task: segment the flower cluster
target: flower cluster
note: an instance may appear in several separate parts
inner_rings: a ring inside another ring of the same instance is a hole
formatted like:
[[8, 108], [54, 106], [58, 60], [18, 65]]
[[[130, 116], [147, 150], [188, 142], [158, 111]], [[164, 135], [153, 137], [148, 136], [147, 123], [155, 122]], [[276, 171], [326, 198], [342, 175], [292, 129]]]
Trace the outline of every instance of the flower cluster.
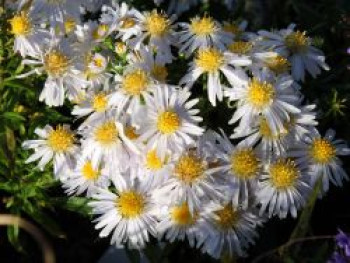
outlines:
[[333, 254], [331, 259], [327, 262], [330, 263], [344, 263], [349, 262], [350, 256], [350, 239], [349, 235], [340, 230], [337, 230], [340, 232], [336, 235], [335, 239], [336, 243], [336, 250]]
[[[323, 53], [312, 45], [312, 39], [293, 25], [278, 31], [247, 32], [247, 22], [218, 22], [208, 15], [194, 17], [186, 22], [177, 22], [175, 17], [156, 10], [141, 12], [123, 3], [103, 6], [99, 20], [84, 20], [80, 10], [86, 1], [56, 1], [34, 0], [19, 6], [19, 11], [8, 21], [15, 38], [14, 48], [23, 58], [23, 63], [31, 69], [18, 77], [23, 78], [31, 74], [43, 74], [47, 77], [39, 99], [49, 106], [62, 106], [67, 99], [74, 105], [72, 112], [80, 125], [73, 131], [69, 125], [47, 126], [35, 129], [38, 139], [25, 141], [22, 147], [35, 150], [26, 162], [38, 161], [40, 170], [53, 160], [54, 175], [61, 181], [67, 195], [85, 195], [93, 200], [89, 202], [101, 237], [110, 236], [112, 244], [142, 249], [151, 236], [170, 241], [186, 239], [190, 245], [217, 258], [224, 253], [242, 256], [258, 235], [257, 228], [267, 219], [274, 216], [284, 218], [289, 215], [296, 217], [317, 182], [322, 181], [322, 193], [328, 192], [330, 183], [339, 186], [348, 178], [338, 156], [348, 155], [350, 150], [342, 140], [335, 139], [335, 132], [329, 129], [323, 137], [317, 130], [315, 105], [306, 104], [300, 89], [307, 73], [314, 77], [328, 69]], [[224, 100], [235, 106], [229, 124], [233, 124], [230, 139], [221, 128], [214, 132], [203, 126], [198, 94], [202, 93], [213, 108]], [[189, 65], [184, 75], [176, 79], [181, 71], [175, 72], [176, 63]]]

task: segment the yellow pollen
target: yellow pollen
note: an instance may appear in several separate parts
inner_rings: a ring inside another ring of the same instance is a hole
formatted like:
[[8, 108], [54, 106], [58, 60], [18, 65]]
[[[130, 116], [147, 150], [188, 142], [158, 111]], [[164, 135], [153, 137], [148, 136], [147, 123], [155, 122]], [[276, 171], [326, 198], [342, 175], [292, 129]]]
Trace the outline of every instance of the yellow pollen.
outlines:
[[90, 180], [97, 180], [100, 175], [100, 171], [97, 169], [95, 170], [90, 161], [87, 161], [83, 166], [81, 170], [81, 172], [85, 179]]
[[277, 74], [281, 74], [286, 72], [290, 69], [290, 65], [289, 61], [285, 58], [279, 55], [275, 56], [277, 57], [273, 57], [269, 59], [265, 62], [266, 66], [272, 71]]
[[100, 57], [95, 57], [93, 60], [94, 65], [99, 68], [103, 68], [105, 64], [105, 62], [104, 58]]
[[272, 164], [269, 169], [269, 173], [271, 177], [271, 181], [274, 186], [279, 189], [286, 189], [291, 187], [295, 185], [299, 172], [295, 164], [292, 160], [288, 159], [279, 159], [276, 163]]
[[104, 37], [108, 31], [109, 27], [109, 26], [105, 24], [101, 24], [92, 32], [92, 36], [94, 40], [98, 40]]
[[136, 133], [136, 129], [135, 128], [131, 126], [127, 126], [124, 131], [127, 138], [131, 139], [129, 140], [134, 140], [138, 138], [139, 136], [140, 135]]
[[128, 29], [134, 26], [135, 26], [136, 23], [134, 19], [130, 17], [126, 17], [122, 19], [121, 20], [121, 28], [124, 29]]
[[156, 37], [161, 37], [165, 35], [169, 31], [170, 23], [169, 19], [167, 18], [165, 14], [159, 13], [158, 14], [156, 10], [153, 10], [146, 18], [145, 25], [146, 29], [150, 34], [151, 36]]
[[288, 49], [292, 51], [293, 52], [301, 52], [305, 51], [309, 43], [307, 42], [309, 42], [305, 32], [304, 32], [297, 31], [290, 34], [285, 37], [285, 43]]
[[15, 36], [26, 35], [29, 33], [30, 33], [32, 27], [30, 21], [29, 17], [25, 12], [21, 12], [21, 13], [15, 16], [11, 19], [10, 18], [9, 22], [11, 26], [11, 33], [15, 35]]
[[186, 202], [183, 203], [183, 204], [173, 207], [170, 212], [171, 217], [173, 221], [177, 224], [181, 226], [187, 226], [192, 225], [196, 222], [197, 216], [198, 218], [197, 213], [194, 213], [194, 215], [192, 215]]
[[119, 197], [116, 201], [116, 206], [122, 217], [127, 219], [131, 219], [139, 216], [144, 212], [145, 206], [145, 202], [144, 198], [141, 194], [134, 191], [126, 191], [121, 193], [120, 192]]
[[48, 136], [48, 144], [52, 149], [55, 152], [65, 152], [67, 151], [73, 146], [74, 142], [74, 134], [62, 126], [58, 126], [55, 130], [51, 131], [49, 135]]
[[320, 138], [316, 138], [313, 142], [309, 149], [309, 153], [312, 159], [316, 162], [322, 164], [326, 164], [332, 161], [333, 159], [336, 155], [336, 148], [332, 145], [330, 141]]
[[62, 76], [65, 72], [66, 74], [69, 65], [69, 61], [68, 57], [63, 54], [60, 51], [54, 50], [44, 56], [44, 67], [48, 74], [54, 76]]
[[122, 81], [122, 86], [126, 93], [130, 94], [128, 95], [136, 96], [141, 94], [141, 92], [146, 90], [148, 85], [149, 81], [148, 77], [145, 71], [141, 70], [136, 70], [132, 72], [125, 75]]
[[232, 173], [236, 176], [241, 179], [249, 179], [256, 176], [259, 168], [259, 162], [257, 157], [252, 149], [240, 149], [233, 153], [231, 157], [231, 169]]
[[274, 98], [275, 94], [275, 90], [272, 84], [271, 84], [267, 82], [261, 82], [256, 79], [253, 79], [249, 85], [248, 90], [248, 101], [256, 108], [260, 110], [264, 109], [267, 106], [271, 103]]
[[228, 204], [223, 208], [215, 212], [218, 218], [216, 222], [219, 228], [226, 230], [235, 227], [235, 226], [238, 222], [240, 218], [240, 213], [231, 205], [233, 204]]
[[224, 57], [222, 53], [216, 49], [214, 48], [209, 48], [207, 49], [202, 49], [198, 51], [195, 61], [196, 65], [200, 68], [205, 72], [212, 73], [217, 71], [221, 67], [224, 62]]
[[251, 42], [237, 41], [229, 45], [228, 49], [232, 52], [237, 54], [244, 55], [248, 54], [251, 50], [253, 46]]
[[165, 82], [167, 78], [168, 74], [168, 71], [166, 67], [161, 65], [154, 65], [151, 71], [151, 75], [157, 80], [161, 82]]
[[116, 126], [114, 122], [113, 121], [109, 121], [102, 124], [98, 127], [96, 129], [94, 133], [95, 138], [100, 144], [105, 145], [109, 145], [115, 143], [118, 139], [118, 131]]
[[174, 169], [174, 174], [182, 181], [186, 183], [191, 183], [195, 181], [197, 179], [202, 176], [205, 170], [205, 165], [202, 160], [193, 154], [190, 154], [192, 153], [181, 156], [177, 162]]
[[68, 34], [72, 32], [75, 28], [76, 24], [76, 22], [73, 18], [70, 18], [66, 19], [64, 23], [65, 33]]
[[161, 169], [163, 167], [163, 163], [159, 157], [157, 155], [156, 150], [150, 150], [146, 155], [146, 165], [148, 169], [155, 171]]
[[171, 110], [163, 112], [160, 114], [159, 115], [157, 121], [157, 128], [161, 133], [166, 134], [171, 134], [177, 131], [179, 128], [181, 124], [181, 120], [177, 113]]
[[205, 16], [205, 17], [198, 19], [191, 19], [190, 30], [193, 34], [200, 36], [207, 36], [215, 32], [216, 30], [216, 28], [214, 20], [210, 17]]
[[101, 93], [97, 94], [93, 97], [92, 104], [93, 107], [96, 112], [104, 112], [106, 110], [108, 102], [107, 99], [106, 95], [104, 93]]
[[115, 47], [115, 52], [119, 55], [123, 55], [126, 51], [126, 46], [123, 42], [119, 41], [120, 42], [116, 42]]

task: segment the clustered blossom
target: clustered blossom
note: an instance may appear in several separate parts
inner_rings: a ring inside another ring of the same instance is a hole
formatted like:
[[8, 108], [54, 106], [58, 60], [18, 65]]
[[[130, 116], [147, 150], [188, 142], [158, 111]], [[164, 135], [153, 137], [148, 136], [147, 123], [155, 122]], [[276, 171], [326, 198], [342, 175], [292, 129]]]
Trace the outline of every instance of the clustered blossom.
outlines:
[[336, 244], [336, 248], [331, 258], [328, 262], [329, 263], [345, 263], [349, 262], [350, 258], [350, 236], [342, 231], [340, 229], [339, 232], [336, 236], [335, 238]]
[[[335, 132], [329, 129], [323, 137], [317, 130], [315, 105], [305, 104], [301, 88], [307, 72], [314, 77], [328, 69], [323, 53], [312, 45], [311, 38], [291, 25], [286, 30], [247, 32], [247, 23], [220, 22], [207, 15], [194, 17], [187, 22], [177, 22], [175, 17], [156, 10], [141, 12], [123, 3], [114, 2], [101, 8], [101, 18], [95, 21], [84, 20], [81, 11], [86, 1], [56, 1], [34, 0], [20, 5], [18, 10], [8, 22], [15, 39], [14, 49], [23, 57], [23, 63], [32, 69], [18, 77], [23, 78], [32, 74], [43, 74], [47, 77], [39, 99], [49, 106], [62, 106], [67, 99], [74, 105], [72, 112], [80, 125], [73, 131], [68, 125], [38, 127], [35, 131], [38, 138], [24, 142], [23, 148], [35, 150], [26, 162], [38, 161], [38, 168], [43, 169], [52, 160], [55, 177], [59, 179], [68, 195], [85, 195], [91, 199], [90, 205], [101, 237], [110, 236], [112, 243], [119, 247], [143, 248], [151, 236], [171, 242], [175, 240], [187, 240], [190, 245], [217, 258], [224, 254], [243, 256], [258, 236], [257, 228], [262, 226], [264, 221], [272, 217], [296, 217], [317, 182], [322, 181], [322, 193], [328, 192], [330, 183], [339, 187], [348, 177], [343, 169], [339, 156], [349, 155], [350, 151], [345, 142], [335, 138]], [[224, 100], [233, 105], [231, 121], [232, 134], [227, 135], [219, 128], [215, 131], [204, 126], [199, 101], [195, 94], [202, 92], [213, 108]], [[181, 71], [175, 73], [171, 70], [179, 60], [188, 64], [187, 73], [174, 81]], [[181, 1], [176, 1], [178, 6], [171, 9], [180, 13]], [[88, 11], [93, 11], [94, 1], [89, 1]], [[183, 9], [197, 2], [188, 0]]]

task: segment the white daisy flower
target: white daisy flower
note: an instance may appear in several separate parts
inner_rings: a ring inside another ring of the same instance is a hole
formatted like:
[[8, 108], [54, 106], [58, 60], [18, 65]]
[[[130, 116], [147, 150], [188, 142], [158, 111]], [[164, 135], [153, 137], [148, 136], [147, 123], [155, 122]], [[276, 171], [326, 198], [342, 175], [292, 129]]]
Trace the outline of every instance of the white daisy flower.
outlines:
[[232, 101], [237, 101], [237, 109], [229, 123], [232, 124], [240, 120], [239, 125], [241, 129], [249, 128], [254, 122], [254, 119], [259, 116], [264, 117], [273, 134], [275, 135], [284, 130], [283, 122], [290, 121], [290, 114], [296, 114], [300, 112], [300, 109], [295, 106], [300, 100], [291, 87], [293, 80], [287, 76], [279, 76], [275, 79], [271, 79], [269, 75], [263, 74], [259, 74], [252, 79], [248, 80], [241, 86], [236, 86], [225, 91], [225, 95]]
[[342, 162], [338, 156], [350, 155], [350, 150], [343, 140], [335, 139], [335, 131], [330, 128], [322, 139], [321, 135], [317, 132], [309, 135], [311, 136], [304, 137], [300, 144], [292, 149], [290, 155], [297, 158], [298, 162], [306, 161], [310, 167], [310, 184], [313, 186], [319, 179], [322, 180], [322, 188], [323, 192], [327, 192], [329, 188], [329, 182], [333, 183], [336, 186], [343, 186], [342, 180], [349, 180], [348, 176], [342, 167]]
[[193, 62], [190, 63], [190, 67], [187, 74], [180, 80], [180, 85], [184, 85], [188, 87], [192, 87], [195, 81], [204, 73], [207, 77], [207, 88], [209, 100], [213, 106], [216, 106], [216, 99], [223, 101], [223, 85], [220, 79], [221, 72], [232, 86], [241, 85], [246, 81], [247, 77], [244, 71], [239, 67], [251, 65], [251, 60], [246, 56], [242, 56], [234, 54], [230, 52], [222, 52], [217, 49], [209, 47], [211, 48], [200, 49], [197, 54]]
[[191, 93], [186, 89], [178, 90], [174, 87], [164, 85], [160, 85], [156, 87], [153, 95], [145, 94], [144, 98], [146, 103], [147, 113], [140, 127], [140, 141], [146, 141], [148, 149], [155, 149], [161, 158], [164, 159], [168, 151], [175, 152], [181, 151], [185, 146], [193, 143], [195, 138], [203, 134], [203, 129], [196, 125], [203, 120], [198, 116], [199, 110], [191, 108], [198, 103], [198, 99], [189, 100]]
[[174, 34], [178, 40], [179, 50], [180, 53], [184, 53], [188, 57], [196, 51], [196, 50], [201, 49], [214, 48], [220, 50], [225, 50], [227, 45], [231, 43], [232, 35], [231, 33], [223, 31], [221, 25], [211, 17], [207, 16], [202, 17], [196, 17], [192, 19], [190, 23], [178, 23], [182, 30]]
[[11, 27], [11, 33], [15, 36], [14, 45], [14, 51], [20, 53], [22, 57], [29, 55], [38, 53], [42, 44], [48, 39], [49, 35], [48, 31], [40, 27], [36, 18], [32, 15], [30, 11], [23, 11], [18, 13], [14, 16], [8, 21]]
[[87, 53], [86, 58], [86, 60], [87, 64], [83, 73], [88, 83], [88, 86], [94, 88], [98, 87], [102, 85], [108, 81], [108, 79], [112, 77], [112, 74], [108, 73], [107, 71], [108, 61], [106, 57], [99, 53], [93, 53], [95, 54]]
[[296, 218], [297, 214], [297, 211], [303, 207], [307, 199], [311, 189], [308, 183], [308, 177], [310, 176], [307, 172], [308, 167], [306, 163], [297, 163], [288, 158], [280, 158], [267, 165], [266, 170], [261, 176], [259, 182], [259, 186], [256, 195], [256, 199], [260, 205], [260, 216], [266, 211], [270, 217], [276, 215], [280, 218], [285, 218], [289, 214]]
[[67, 168], [73, 168], [75, 163], [75, 155], [78, 150], [78, 148], [75, 143], [75, 135], [70, 129], [69, 125], [58, 125], [55, 129], [48, 125], [47, 125], [42, 129], [36, 128], [34, 132], [39, 136], [39, 139], [33, 140], [28, 140], [23, 143], [22, 146], [25, 149], [33, 149], [36, 151], [25, 161], [28, 163], [40, 160], [37, 166], [42, 171], [48, 162], [49, 163], [53, 158], [54, 172], [55, 176], [59, 177], [65, 172]]
[[275, 52], [262, 52], [254, 54], [254, 57], [256, 61], [256, 62], [252, 68], [252, 71], [257, 71], [261, 70], [265, 71], [269, 74], [277, 75], [284, 74], [290, 74], [290, 71], [291, 65], [287, 58], [282, 56]]
[[192, 214], [187, 203], [183, 202], [184, 203], [178, 203], [164, 207], [160, 212], [160, 221], [157, 225], [157, 229], [160, 237], [164, 236], [168, 241], [173, 242], [176, 240], [180, 240], [184, 241], [186, 237], [191, 247], [200, 247], [204, 242], [208, 236], [212, 231], [210, 223], [208, 221], [208, 211], [206, 211], [205, 206], [201, 207], [201, 210], [195, 211]]
[[245, 250], [251, 245], [255, 243], [254, 239], [258, 237], [258, 234], [256, 228], [262, 224], [262, 219], [250, 210], [241, 210], [229, 203], [223, 206], [212, 205], [213, 212], [210, 220], [213, 228], [216, 231], [211, 235], [210, 235], [202, 247], [202, 251], [207, 253], [215, 258], [219, 258], [224, 253], [228, 253], [232, 259], [233, 255], [246, 256]]
[[118, 248], [122, 248], [127, 244], [128, 248], [144, 248], [149, 239], [149, 234], [156, 236], [156, 226], [157, 222], [154, 214], [155, 204], [150, 194], [148, 189], [134, 181], [129, 181], [129, 174], [113, 174], [111, 177], [116, 193], [106, 189], [99, 189], [93, 197], [96, 200], [89, 203], [93, 210], [93, 214], [101, 215], [96, 220], [96, 229], [101, 229], [100, 237], [105, 237], [111, 234], [111, 244], [115, 244]]
[[62, 186], [65, 190], [68, 195], [79, 195], [86, 192], [86, 196], [90, 197], [97, 192], [97, 188], [102, 188], [107, 189], [110, 183], [109, 175], [106, 169], [102, 169], [102, 167], [93, 165], [90, 159], [81, 156], [78, 160], [75, 168], [70, 172], [69, 172], [67, 177], [62, 181], [63, 185]]
[[291, 24], [288, 28], [275, 32], [270, 32], [262, 30], [258, 32], [262, 38], [260, 42], [261, 45], [269, 49], [272, 47], [274, 51], [289, 59], [292, 69], [292, 75], [295, 80], [300, 80], [304, 81], [305, 71], [308, 71], [314, 78], [321, 73], [321, 69], [329, 70], [328, 66], [325, 62], [325, 57], [322, 51], [312, 46], [312, 39], [307, 36], [305, 32], [295, 31], [295, 24]]
[[112, 30], [108, 24], [100, 23], [96, 21], [89, 21], [81, 25], [77, 25], [76, 28], [75, 32], [78, 44], [79, 49], [83, 52], [89, 52], [95, 47], [105, 40], [105, 38], [111, 34]]

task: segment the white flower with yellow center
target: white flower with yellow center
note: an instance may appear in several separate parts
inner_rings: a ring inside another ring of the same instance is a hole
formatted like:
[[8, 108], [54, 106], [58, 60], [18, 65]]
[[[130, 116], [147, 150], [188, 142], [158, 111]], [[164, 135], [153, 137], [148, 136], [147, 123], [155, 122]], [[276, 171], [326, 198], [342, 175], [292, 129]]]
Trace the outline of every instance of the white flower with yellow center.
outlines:
[[212, 204], [210, 209], [214, 212], [211, 213], [210, 221], [214, 230], [214, 231], [207, 239], [202, 247], [202, 251], [207, 253], [215, 258], [219, 258], [226, 252], [231, 258], [235, 255], [242, 256], [246, 256], [245, 250], [251, 245], [255, 243], [254, 239], [258, 238], [258, 234], [256, 228], [262, 225], [263, 220], [250, 210], [252, 209], [244, 210], [239, 209], [231, 203], [228, 203], [224, 205]]
[[35, 54], [39, 52], [41, 46], [49, 36], [48, 31], [39, 27], [37, 23], [37, 18], [34, 17], [30, 11], [23, 11], [18, 13], [8, 20], [10, 27], [10, 32], [15, 36], [14, 45], [14, 51], [20, 53], [22, 57], [29, 55]]
[[216, 99], [222, 101], [224, 96], [223, 85], [220, 79], [220, 75], [223, 74], [232, 86], [238, 86], [243, 85], [247, 78], [246, 74], [241, 67], [248, 66], [251, 64], [251, 60], [247, 56], [234, 54], [230, 52], [222, 52], [215, 48], [208, 47], [210, 48], [203, 48], [198, 51], [194, 60], [190, 63], [190, 67], [187, 74], [180, 80], [180, 85], [184, 85], [187, 87], [191, 87], [201, 75], [207, 75], [207, 91], [209, 100], [213, 106], [216, 106]]
[[278, 75], [283, 74], [287, 75], [291, 73], [290, 71], [291, 65], [288, 59], [287, 58], [282, 56], [275, 52], [262, 52], [254, 54], [254, 57], [256, 61], [253, 66], [253, 70], [258, 70], [262, 69], [269, 73], [269, 74]]
[[53, 158], [54, 173], [56, 177], [61, 177], [67, 169], [73, 169], [75, 161], [74, 157], [77, 152], [78, 148], [75, 143], [75, 137], [74, 133], [70, 130], [69, 125], [58, 125], [55, 129], [48, 125], [46, 125], [43, 129], [37, 128], [33, 131], [39, 136], [39, 139], [33, 140], [28, 140], [23, 143], [22, 146], [25, 149], [34, 149], [35, 152], [26, 160], [26, 163], [34, 162], [40, 159], [40, 160], [37, 166], [42, 171], [48, 162], [49, 163]]
[[107, 189], [110, 183], [109, 175], [107, 171], [100, 166], [92, 164], [91, 159], [80, 156], [75, 167], [75, 168], [68, 172], [68, 176], [62, 180], [63, 185], [62, 186], [65, 190], [68, 195], [80, 195], [86, 193], [86, 197], [91, 197], [97, 190], [97, 188], [102, 188]]
[[155, 215], [155, 204], [150, 194], [149, 189], [142, 185], [128, 179], [130, 175], [126, 173], [121, 175], [114, 173], [110, 175], [116, 192], [116, 194], [106, 189], [98, 189], [97, 193], [93, 196], [94, 200], [89, 203], [93, 210], [93, 214], [100, 216], [94, 221], [97, 222], [95, 228], [100, 230], [100, 237], [111, 236], [111, 244], [115, 244], [119, 248], [124, 247], [140, 249], [145, 247], [145, 243], [149, 241], [149, 233], [153, 236], [157, 236], [156, 227], [157, 221]]
[[86, 65], [83, 74], [86, 79], [88, 83], [88, 86], [92, 88], [96, 88], [102, 85], [108, 81], [112, 76], [112, 74], [108, 73], [107, 70], [108, 61], [106, 57], [105, 57], [99, 53], [92, 54], [88, 52], [85, 57], [86, 61]]
[[41, 48], [39, 53], [29, 54], [33, 57], [30, 59], [24, 59], [21, 63], [34, 67], [34, 69], [16, 77], [23, 78], [33, 74], [47, 74], [48, 76], [45, 82], [44, 87], [39, 97], [39, 101], [44, 101], [49, 106], [62, 106], [66, 97], [71, 100], [77, 99], [82, 92], [82, 90], [87, 84], [81, 73], [83, 66], [83, 64], [79, 57], [80, 53], [74, 49], [72, 47], [68, 40], [64, 38], [58, 39], [53, 36], [48, 45]]
[[167, 241], [174, 242], [175, 240], [179, 240], [183, 241], [187, 239], [191, 247], [200, 247], [204, 242], [208, 236], [212, 231], [209, 223], [207, 217], [208, 212], [205, 205], [199, 210], [195, 211], [191, 213], [188, 204], [185, 202], [177, 202], [179, 203], [172, 204], [161, 209], [159, 217], [160, 221], [157, 225], [157, 229], [160, 237], [164, 236]]
[[202, 118], [198, 116], [199, 110], [192, 108], [198, 103], [198, 99], [188, 100], [191, 94], [187, 89], [179, 90], [175, 87], [164, 85], [158, 85], [155, 89], [153, 95], [145, 94], [145, 100], [147, 113], [140, 124], [140, 141], [146, 141], [147, 149], [156, 149], [156, 150], [162, 160], [170, 152], [178, 152], [185, 148], [184, 147], [193, 143], [196, 137], [203, 135], [203, 129], [198, 126], [198, 123], [202, 121]]
[[232, 124], [240, 120], [239, 126], [241, 130], [249, 129], [257, 117], [261, 116], [266, 119], [268, 125], [274, 135], [276, 135], [285, 130], [283, 123], [290, 120], [290, 114], [296, 114], [300, 112], [300, 109], [296, 106], [300, 100], [299, 96], [294, 91], [292, 87], [293, 81], [289, 76], [279, 76], [275, 79], [271, 79], [270, 76], [262, 73], [248, 80], [242, 85], [226, 89], [225, 94], [229, 99], [231, 101], [237, 101], [237, 109], [229, 123]]
[[308, 137], [304, 137], [302, 141], [292, 149], [290, 155], [297, 158], [298, 162], [306, 161], [309, 165], [310, 183], [313, 187], [318, 180], [322, 180], [322, 188], [323, 192], [327, 192], [329, 188], [329, 182], [333, 183], [336, 186], [343, 186], [343, 180], [349, 180], [348, 176], [342, 167], [342, 162], [338, 156], [350, 155], [350, 149], [343, 140], [335, 139], [335, 131], [330, 129], [329, 129], [323, 138], [321, 136], [318, 132], [314, 133]]
[[222, 131], [222, 136], [216, 133], [216, 138], [218, 142], [216, 153], [217, 162], [215, 166], [208, 171], [214, 176], [218, 176], [222, 177], [229, 187], [227, 194], [229, 200], [231, 200], [234, 205], [246, 209], [254, 197], [258, 178], [261, 172], [261, 157], [258, 151], [253, 149], [250, 145], [242, 144], [234, 146]]
[[178, 23], [182, 31], [177, 32], [176, 36], [178, 40], [179, 50], [180, 53], [184, 53], [188, 57], [192, 54], [197, 50], [200, 49], [214, 48], [220, 50], [226, 50], [226, 46], [231, 43], [232, 35], [231, 33], [223, 31], [221, 25], [210, 16], [205, 16], [201, 17], [196, 17], [191, 19], [190, 23]]
[[305, 32], [295, 31], [295, 24], [291, 24], [288, 28], [273, 33], [263, 30], [258, 32], [262, 38], [259, 44], [265, 48], [271, 50], [271, 49], [289, 60], [291, 67], [292, 75], [294, 79], [304, 81], [305, 75], [305, 71], [308, 71], [314, 78], [321, 73], [321, 69], [329, 70], [328, 66], [325, 62], [325, 57], [322, 51], [312, 46], [312, 39], [307, 36]]
[[267, 165], [266, 170], [261, 176], [259, 182], [259, 186], [256, 195], [256, 200], [259, 205], [260, 203], [260, 215], [266, 212], [269, 217], [276, 215], [280, 218], [285, 218], [289, 214], [296, 218], [297, 214], [297, 211], [303, 207], [307, 199], [311, 189], [308, 183], [309, 179], [308, 180], [309, 175], [307, 169], [308, 167], [306, 163], [297, 163], [288, 158], [280, 158]]
[[167, 62], [171, 62], [173, 58], [171, 51], [171, 45], [175, 44], [174, 36], [173, 24], [175, 17], [169, 17], [163, 13], [158, 13], [155, 9], [151, 12], [145, 12], [138, 17], [136, 22], [139, 24], [140, 28], [139, 32], [134, 38], [130, 39], [129, 44], [132, 49], [139, 50], [142, 44], [148, 45], [149, 47], [153, 49], [157, 52], [157, 56], [162, 57]]

